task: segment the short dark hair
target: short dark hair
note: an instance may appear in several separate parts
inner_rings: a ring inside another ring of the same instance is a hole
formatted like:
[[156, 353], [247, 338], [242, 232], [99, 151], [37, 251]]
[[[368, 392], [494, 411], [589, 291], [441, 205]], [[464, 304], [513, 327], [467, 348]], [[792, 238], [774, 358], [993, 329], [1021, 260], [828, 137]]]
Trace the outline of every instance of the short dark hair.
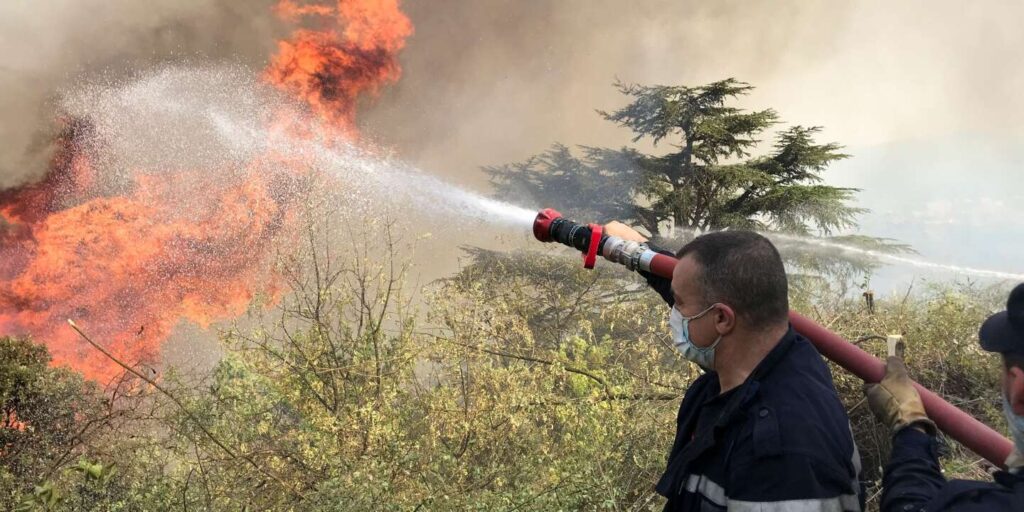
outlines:
[[737, 315], [745, 319], [752, 327], [764, 327], [787, 319], [789, 310], [788, 295], [788, 284], [784, 265], [778, 251], [767, 238], [751, 231], [730, 230], [706, 234], [698, 237], [686, 244], [676, 255], [680, 258], [692, 254], [700, 267], [700, 274], [697, 279], [703, 290], [703, 297], [709, 305], [716, 302], [725, 303], [733, 307]]

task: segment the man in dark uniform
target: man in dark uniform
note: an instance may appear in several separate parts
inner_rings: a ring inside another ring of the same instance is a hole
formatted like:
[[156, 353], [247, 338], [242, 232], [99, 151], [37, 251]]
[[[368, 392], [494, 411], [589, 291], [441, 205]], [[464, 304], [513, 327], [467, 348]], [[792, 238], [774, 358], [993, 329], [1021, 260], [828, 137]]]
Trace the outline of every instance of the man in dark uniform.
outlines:
[[[667, 498], [666, 511], [861, 511], [864, 499], [859, 479], [860, 462], [845, 410], [837, 394], [827, 366], [811, 344], [789, 326], [787, 277], [778, 251], [767, 239], [753, 232], [731, 231], [702, 235], [683, 247], [671, 281], [647, 274], [648, 282], [670, 305], [669, 322], [677, 350], [706, 371], [686, 391], [677, 418], [677, 431], [665, 473], [657, 484], [657, 491]], [[647, 240], [630, 227], [616, 222], [606, 225], [606, 234], [643, 243]]]
[[942, 475], [936, 452], [935, 425], [926, 415], [920, 398], [907, 374], [907, 369], [899, 358], [889, 357], [885, 377], [880, 383], [865, 386], [869, 405], [878, 418], [893, 429], [892, 454], [883, 476], [882, 512], [937, 511], [993, 512], [1004, 511], [1024, 511], [1024, 388], [1024, 283], [1011, 291], [1006, 310], [990, 316], [979, 330], [980, 346], [985, 350], [1001, 354], [1004, 371], [1002, 395], [1004, 411], [1015, 443], [1015, 450], [1006, 462], [1008, 470], [995, 473], [993, 482], [957, 480], [947, 481]]

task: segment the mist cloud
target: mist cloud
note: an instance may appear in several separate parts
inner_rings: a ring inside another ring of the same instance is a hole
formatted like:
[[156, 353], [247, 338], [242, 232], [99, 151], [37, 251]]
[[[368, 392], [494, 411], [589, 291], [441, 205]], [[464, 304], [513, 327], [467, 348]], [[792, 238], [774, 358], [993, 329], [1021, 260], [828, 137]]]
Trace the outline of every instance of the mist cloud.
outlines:
[[110, 79], [139, 72], [156, 64], [186, 59], [219, 61], [227, 60], [260, 68], [274, 48], [275, 36], [283, 32], [270, 9], [274, 0], [161, 0], [140, 2], [135, 0], [14, 0], [0, 3], [0, 188], [18, 185], [41, 175], [46, 169], [60, 96], [80, 83], [100, 75]]

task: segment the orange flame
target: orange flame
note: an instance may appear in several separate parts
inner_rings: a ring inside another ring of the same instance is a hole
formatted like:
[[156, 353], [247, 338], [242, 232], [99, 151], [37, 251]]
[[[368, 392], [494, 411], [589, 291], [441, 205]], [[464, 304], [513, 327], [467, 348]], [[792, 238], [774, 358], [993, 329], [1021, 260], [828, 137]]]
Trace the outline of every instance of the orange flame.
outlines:
[[[0, 192], [0, 335], [30, 335], [49, 346], [55, 364], [68, 364], [95, 380], [109, 380], [120, 370], [77, 338], [64, 321], [73, 317], [117, 357], [131, 363], [152, 362], [177, 322], [188, 320], [202, 325], [241, 314], [259, 290], [273, 293], [276, 280], [271, 267], [272, 251], [294, 226], [297, 214], [290, 192], [305, 179], [298, 170], [289, 174], [258, 172], [242, 173], [247, 179], [216, 186], [202, 179], [213, 169], [188, 170], [173, 179], [140, 172], [124, 193], [103, 196], [97, 188], [97, 171], [90, 161], [88, 140], [92, 130], [87, 120], [65, 120], [50, 170], [41, 182]], [[286, 21], [314, 20], [320, 27], [296, 29], [289, 41], [282, 41], [263, 76], [268, 82], [309, 105], [324, 125], [322, 131], [353, 136], [357, 101], [400, 77], [397, 54], [413, 27], [395, 0], [349, 0], [303, 4], [282, 0], [274, 11]], [[281, 167], [302, 169], [301, 162]], [[198, 184], [183, 191], [181, 183]], [[189, 208], [180, 206], [187, 195]]]
[[382, 85], [397, 81], [402, 73], [396, 55], [404, 46], [405, 40], [412, 32], [412, 23], [399, 9], [397, 0], [338, 1], [333, 6], [325, 3], [299, 5], [291, 0], [282, 0], [274, 10], [287, 21], [307, 17], [331, 27], [319, 31], [300, 29], [294, 32], [291, 39], [278, 42], [278, 51], [264, 75], [266, 80], [280, 89], [306, 102], [314, 112], [344, 133], [352, 133], [358, 98], [367, 94], [376, 95]]

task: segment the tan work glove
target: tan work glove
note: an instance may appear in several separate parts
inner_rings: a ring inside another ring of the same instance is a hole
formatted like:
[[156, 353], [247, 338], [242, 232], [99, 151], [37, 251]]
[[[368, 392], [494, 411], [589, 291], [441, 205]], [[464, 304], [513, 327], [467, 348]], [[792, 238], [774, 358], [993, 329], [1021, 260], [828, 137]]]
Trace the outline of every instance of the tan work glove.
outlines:
[[906, 367], [901, 359], [890, 355], [886, 362], [886, 373], [881, 382], [876, 384], [867, 384], [864, 389], [870, 409], [881, 422], [889, 426], [894, 433], [909, 426], [919, 427], [930, 434], [935, 435], [937, 430], [934, 422], [927, 417], [922, 400], [908, 375]]

